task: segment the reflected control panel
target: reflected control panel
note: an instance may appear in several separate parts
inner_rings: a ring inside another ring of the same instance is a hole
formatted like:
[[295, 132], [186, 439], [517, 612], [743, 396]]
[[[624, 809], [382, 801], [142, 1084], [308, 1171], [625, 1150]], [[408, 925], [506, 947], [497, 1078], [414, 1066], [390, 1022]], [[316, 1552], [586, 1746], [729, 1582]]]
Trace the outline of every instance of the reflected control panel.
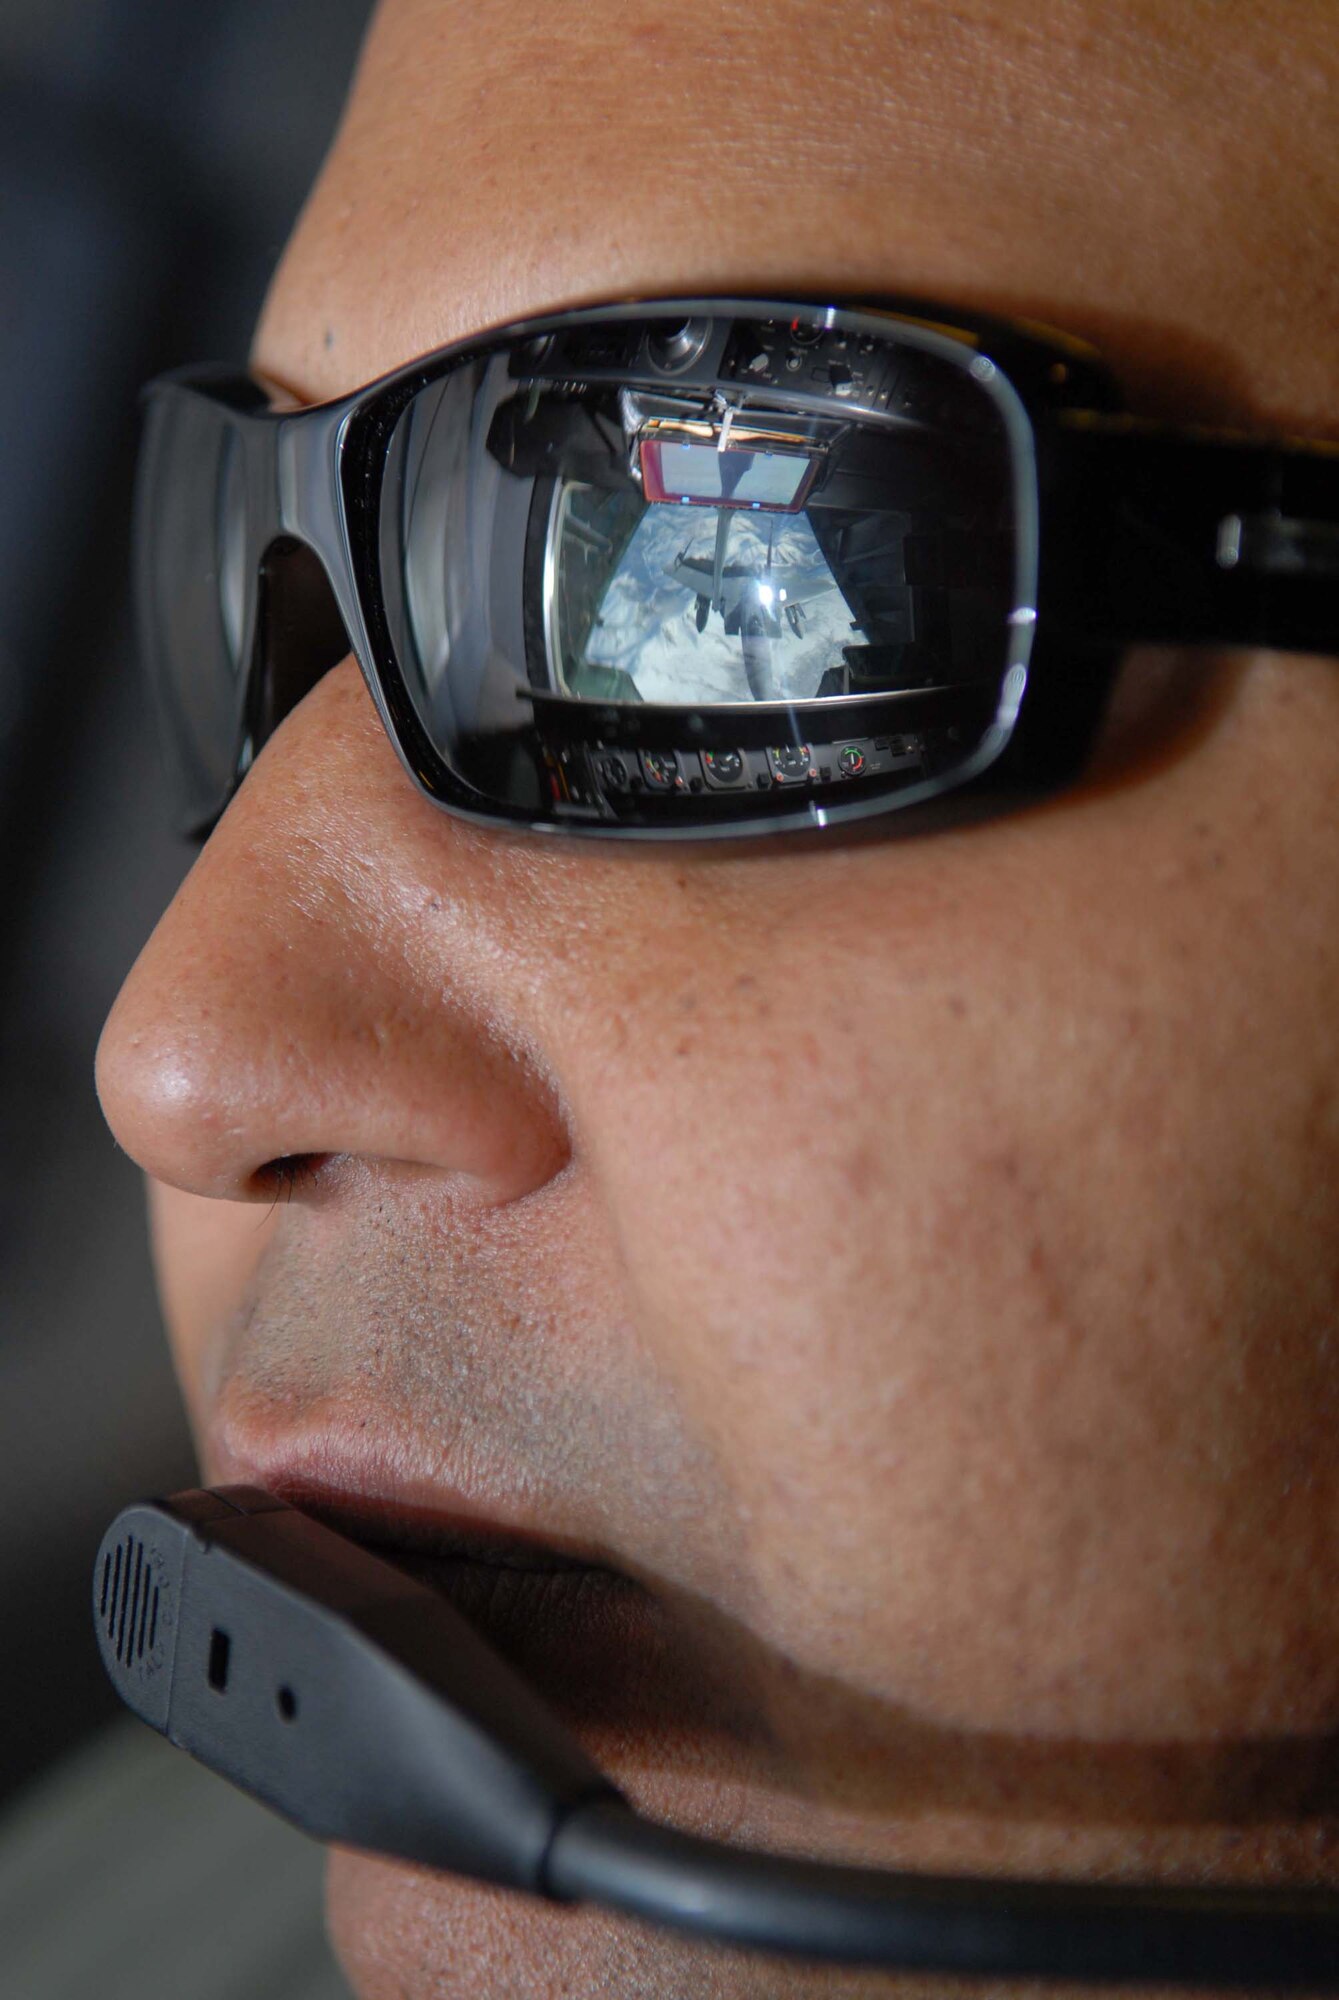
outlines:
[[601, 743], [549, 746], [543, 751], [552, 805], [561, 810], [616, 812], [620, 803], [659, 795], [667, 801], [715, 792], [769, 794], [779, 789], [809, 787], [822, 795], [866, 777], [917, 776], [925, 765], [925, 744], [921, 735], [907, 734], [840, 738], [822, 746], [797, 744], [760, 748], [689, 749], [683, 748], [634, 748]]

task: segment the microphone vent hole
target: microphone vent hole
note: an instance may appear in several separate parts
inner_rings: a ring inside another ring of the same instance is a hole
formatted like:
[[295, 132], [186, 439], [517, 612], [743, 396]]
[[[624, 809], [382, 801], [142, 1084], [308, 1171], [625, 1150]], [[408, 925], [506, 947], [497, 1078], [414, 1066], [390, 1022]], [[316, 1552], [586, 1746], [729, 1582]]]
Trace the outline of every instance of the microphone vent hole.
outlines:
[[284, 1722], [292, 1722], [296, 1717], [298, 1709], [297, 1697], [293, 1689], [287, 1685], [281, 1685], [278, 1689], [276, 1698], [278, 1711]]
[[220, 1694], [226, 1691], [229, 1667], [230, 1645], [229, 1635], [219, 1628], [212, 1628], [207, 1669], [209, 1686]]

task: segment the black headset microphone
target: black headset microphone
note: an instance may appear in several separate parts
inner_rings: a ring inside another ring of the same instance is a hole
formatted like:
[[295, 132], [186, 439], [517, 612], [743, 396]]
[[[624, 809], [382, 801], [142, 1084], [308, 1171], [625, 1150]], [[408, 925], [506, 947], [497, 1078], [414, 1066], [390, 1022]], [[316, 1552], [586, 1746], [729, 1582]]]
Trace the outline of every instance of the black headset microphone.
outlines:
[[1073, 1884], [928, 1876], [838, 1866], [741, 1850], [642, 1819], [544, 1705], [444, 1598], [379, 1557], [256, 1488], [191, 1491], [126, 1507], [105, 1533], [94, 1572], [94, 1613], [102, 1659], [122, 1700], [168, 1739], [314, 1836], [566, 1902], [592, 1902], [719, 1942], [828, 1961], [940, 1973], [1339, 1991], [1339, 1899], [1327, 1893]]

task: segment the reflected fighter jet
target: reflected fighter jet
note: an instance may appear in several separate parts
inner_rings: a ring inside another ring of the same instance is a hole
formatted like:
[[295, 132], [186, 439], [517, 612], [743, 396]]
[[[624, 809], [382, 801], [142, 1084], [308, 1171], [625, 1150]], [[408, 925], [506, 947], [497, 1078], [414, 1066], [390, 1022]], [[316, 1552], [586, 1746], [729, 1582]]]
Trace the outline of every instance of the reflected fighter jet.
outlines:
[[779, 700], [773, 674], [772, 641], [782, 635], [782, 616], [795, 636], [803, 636], [805, 621], [802, 606], [809, 600], [836, 587], [832, 579], [791, 567], [773, 568], [774, 522], [769, 524], [767, 559], [761, 572], [751, 563], [727, 563], [727, 546], [734, 517], [733, 511], [723, 508], [718, 513], [713, 558], [689, 556], [686, 547], [665, 573], [675, 582], [696, 593], [696, 630], [704, 631], [711, 611], [721, 614], [727, 635], [740, 637], [747, 683], [755, 701]]

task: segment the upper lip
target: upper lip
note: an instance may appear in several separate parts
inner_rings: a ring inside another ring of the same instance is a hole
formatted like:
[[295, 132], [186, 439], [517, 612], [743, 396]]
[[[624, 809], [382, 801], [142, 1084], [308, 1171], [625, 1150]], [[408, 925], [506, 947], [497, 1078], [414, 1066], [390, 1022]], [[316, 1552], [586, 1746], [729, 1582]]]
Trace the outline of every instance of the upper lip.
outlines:
[[536, 1495], [522, 1477], [492, 1476], [485, 1494], [480, 1480], [460, 1480], [418, 1431], [412, 1414], [344, 1394], [322, 1399], [319, 1410], [276, 1409], [236, 1377], [225, 1385], [209, 1414], [207, 1456], [212, 1483], [255, 1485], [368, 1547], [419, 1556], [480, 1561], [524, 1569], [618, 1568], [599, 1537], [552, 1526], [553, 1517], [571, 1517], [563, 1496]]
[[373, 1551], [424, 1564], [472, 1563], [524, 1573], [551, 1574], [570, 1571], [615, 1573], [609, 1565], [490, 1522], [436, 1514], [419, 1506], [408, 1506], [395, 1497], [361, 1491], [355, 1485], [318, 1482], [301, 1473], [278, 1466], [257, 1481], [278, 1498]]

